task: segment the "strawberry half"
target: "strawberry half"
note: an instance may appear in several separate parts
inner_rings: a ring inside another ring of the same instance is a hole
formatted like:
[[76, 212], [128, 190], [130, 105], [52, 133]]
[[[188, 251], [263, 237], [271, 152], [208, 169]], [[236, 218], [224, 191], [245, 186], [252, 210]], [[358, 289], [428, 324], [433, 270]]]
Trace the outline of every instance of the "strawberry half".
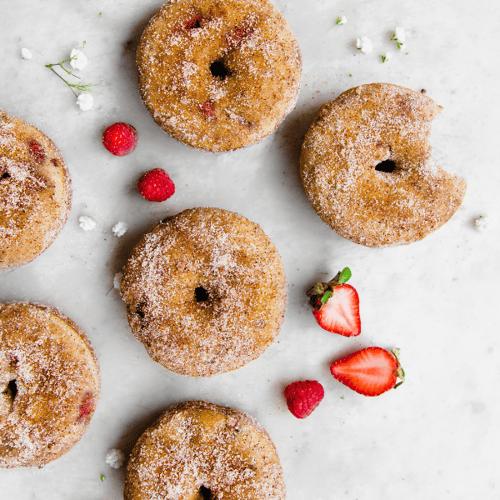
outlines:
[[393, 349], [392, 353], [379, 347], [369, 347], [356, 352], [332, 364], [330, 370], [332, 374], [337, 380], [356, 392], [366, 396], [377, 396], [391, 389], [399, 386], [402, 382], [397, 383], [398, 378], [404, 380], [404, 372], [398, 360], [399, 349]]
[[314, 309], [313, 313], [318, 324], [327, 331], [349, 337], [361, 334], [361, 324], [359, 310], [359, 297], [357, 291], [350, 285], [344, 284], [351, 278], [351, 272], [348, 267], [341, 271], [329, 283], [318, 283], [308, 294]]

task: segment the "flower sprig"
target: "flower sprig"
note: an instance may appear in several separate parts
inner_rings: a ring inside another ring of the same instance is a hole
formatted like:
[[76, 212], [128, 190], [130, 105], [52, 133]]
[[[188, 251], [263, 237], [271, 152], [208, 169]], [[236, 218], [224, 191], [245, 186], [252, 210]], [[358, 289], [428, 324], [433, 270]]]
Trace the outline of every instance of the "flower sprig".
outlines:
[[81, 92], [93, 92], [92, 87], [96, 86], [96, 84], [87, 84], [82, 81], [76, 83], [72, 83], [67, 80], [56, 71], [55, 71], [54, 67], [60, 67], [67, 75], [75, 78], [81, 81], [81, 78], [73, 72], [64, 67], [64, 64], [69, 62], [78, 58], [78, 54], [82, 51], [86, 43], [87, 42], [83, 41], [82, 46], [79, 52], [72, 56], [64, 60], [57, 63], [48, 64], [44, 65], [51, 70], [57, 76], [68, 86], [75, 96], [79, 96], [74, 90]]
[[390, 40], [392, 41], [396, 41], [397, 46], [400, 50], [405, 48], [407, 46], [405, 44], [406, 34], [403, 28], [397, 27], [394, 34], [392, 36]]

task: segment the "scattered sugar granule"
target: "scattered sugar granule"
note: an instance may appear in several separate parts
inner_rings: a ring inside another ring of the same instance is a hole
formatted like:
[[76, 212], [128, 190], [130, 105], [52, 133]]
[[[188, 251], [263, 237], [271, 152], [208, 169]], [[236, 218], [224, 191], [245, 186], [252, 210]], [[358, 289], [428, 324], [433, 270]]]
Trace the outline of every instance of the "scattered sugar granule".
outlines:
[[85, 69], [88, 64], [88, 59], [85, 55], [81, 49], [73, 48], [70, 54], [71, 61], [70, 59], [70, 64], [73, 69], [81, 70]]
[[113, 287], [118, 290], [122, 289], [121, 288], [121, 282], [123, 277], [123, 273], [119, 272], [117, 273], [116, 273], [113, 279]]
[[342, 25], [347, 23], [347, 19], [346, 16], [340, 16], [342, 17], [338, 17], [336, 24], [338, 25]]
[[110, 467], [117, 469], [119, 469], [123, 464], [125, 460], [125, 455], [122, 450], [116, 449], [112, 449], [107, 452], [106, 459], [105, 458], [106, 463], [110, 465]]
[[372, 40], [365, 36], [364, 35], [361, 39], [357, 37], [357, 41], [356, 44], [357, 48], [361, 50], [361, 52], [366, 53], [371, 53], [373, 50], [373, 45]]
[[87, 231], [94, 230], [97, 225], [97, 224], [91, 217], [85, 216], [80, 216], [78, 220], [79, 222], [80, 227], [85, 231]]
[[381, 56], [383, 64], [384, 63], [388, 61], [392, 58], [392, 53], [388, 52]]
[[78, 97], [76, 102], [82, 111], [88, 111], [92, 109], [93, 107], [93, 99], [92, 95], [85, 93], [80, 93]]
[[113, 226], [112, 230], [113, 234], [117, 237], [121, 237], [122, 236], [126, 233], [129, 228], [128, 224], [124, 222], [121, 221], [119, 222]]
[[490, 222], [490, 217], [480, 216], [478, 218], [474, 219], [474, 223], [477, 229], [481, 232], [489, 228], [488, 227]]
[[32, 59], [33, 56], [30, 50], [26, 48], [22, 48], [21, 51], [21, 58], [25, 60], [29, 60]]

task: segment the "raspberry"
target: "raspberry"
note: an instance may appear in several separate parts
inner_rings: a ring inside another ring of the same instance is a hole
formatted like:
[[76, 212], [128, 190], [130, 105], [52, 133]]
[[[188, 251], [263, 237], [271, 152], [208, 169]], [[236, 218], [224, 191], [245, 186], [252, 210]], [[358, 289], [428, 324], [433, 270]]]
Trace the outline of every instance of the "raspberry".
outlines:
[[103, 134], [102, 141], [105, 148], [114, 155], [119, 156], [123, 156], [132, 152], [136, 147], [138, 135], [134, 127], [128, 124], [122, 122], [118, 122], [108, 127]]
[[294, 382], [287, 386], [284, 391], [284, 395], [287, 400], [287, 404], [290, 411], [296, 418], [303, 419], [310, 415], [313, 411], [320, 403], [324, 396], [324, 390], [320, 382], [307, 380]]
[[28, 144], [31, 153], [37, 163], [42, 163], [45, 161], [46, 155], [45, 151], [39, 142], [34, 139], [31, 139]]
[[207, 118], [211, 119], [215, 117], [215, 114], [213, 102], [207, 101], [201, 105], [200, 106], [200, 110]]
[[143, 197], [149, 201], [161, 202], [166, 200], [174, 194], [175, 190], [175, 186], [173, 182], [165, 171], [159, 168], [156, 168], [145, 173], [140, 179], [138, 183], [138, 190]]

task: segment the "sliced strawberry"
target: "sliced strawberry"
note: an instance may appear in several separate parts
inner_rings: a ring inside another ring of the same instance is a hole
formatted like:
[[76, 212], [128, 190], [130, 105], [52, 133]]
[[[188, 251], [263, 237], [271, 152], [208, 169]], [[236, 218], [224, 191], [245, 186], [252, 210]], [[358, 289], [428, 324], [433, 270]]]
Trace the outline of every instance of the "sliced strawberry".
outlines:
[[313, 313], [319, 325], [324, 329], [330, 332], [340, 334], [344, 336], [358, 336], [361, 332], [361, 324], [359, 312], [359, 298], [356, 290], [351, 285], [343, 284], [335, 287], [333, 293], [329, 296], [324, 304], [319, 304]]
[[398, 378], [404, 379], [404, 372], [399, 362], [398, 357], [399, 350], [395, 349], [391, 353], [379, 347], [369, 347], [356, 352], [332, 364], [330, 370], [333, 376], [339, 381], [353, 390], [365, 396], [376, 396], [400, 385], [403, 382], [397, 383]]

